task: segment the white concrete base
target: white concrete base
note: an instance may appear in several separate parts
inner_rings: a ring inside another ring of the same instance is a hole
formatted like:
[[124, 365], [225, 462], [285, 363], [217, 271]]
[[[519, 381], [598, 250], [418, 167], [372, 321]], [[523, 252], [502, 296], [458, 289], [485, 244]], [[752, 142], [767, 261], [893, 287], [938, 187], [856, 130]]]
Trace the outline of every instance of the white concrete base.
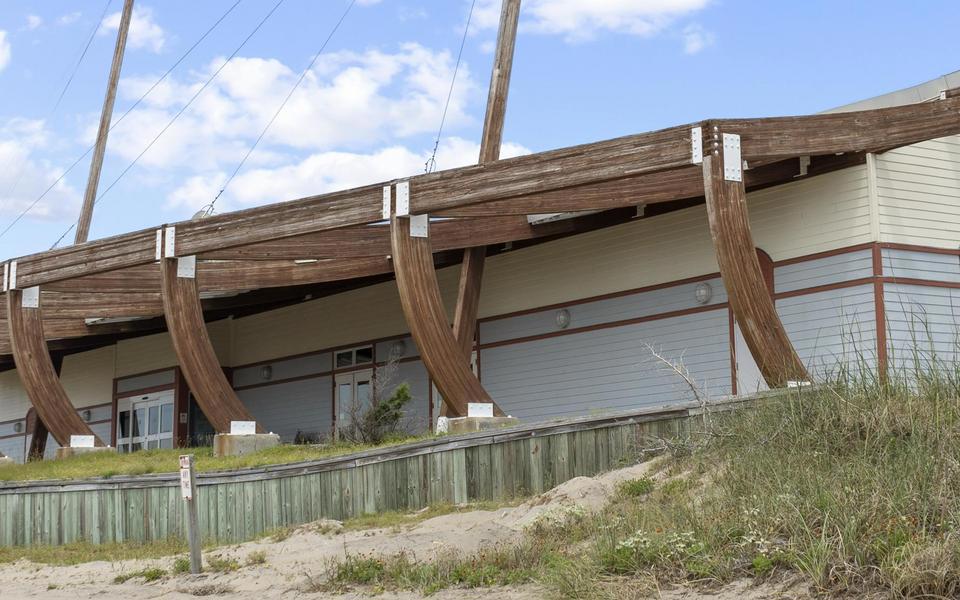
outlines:
[[509, 416], [503, 417], [465, 417], [449, 418], [447, 421], [447, 432], [451, 434], [457, 434], [484, 431], [519, 425], [519, 419]]
[[116, 448], [107, 446], [105, 447], [63, 447], [57, 448], [55, 455], [56, 460], [97, 452], [116, 452]]
[[215, 457], [228, 456], [241, 456], [251, 454], [264, 449], [280, 445], [280, 439], [278, 434], [268, 433], [270, 434], [251, 434], [247, 435], [219, 434], [215, 435], [213, 445], [213, 452]]
[[0, 456], [0, 467], [15, 464], [15, 462], [12, 458], [5, 456]]

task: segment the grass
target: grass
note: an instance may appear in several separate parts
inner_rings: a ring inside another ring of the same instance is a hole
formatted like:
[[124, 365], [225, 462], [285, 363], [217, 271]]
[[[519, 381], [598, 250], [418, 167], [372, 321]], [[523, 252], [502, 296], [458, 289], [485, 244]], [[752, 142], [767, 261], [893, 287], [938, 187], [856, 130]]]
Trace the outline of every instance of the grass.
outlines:
[[98, 545], [83, 542], [57, 546], [0, 547], [0, 563], [11, 563], [22, 559], [39, 564], [60, 565], [72, 565], [96, 561], [114, 562], [124, 560], [154, 559], [183, 553], [187, 551], [186, 543], [177, 540], [169, 540], [140, 545], [114, 543]]
[[801, 574], [817, 594], [858, 596], [873, 593], [892, 598], [960, 596], [960, 371], [943, 367], [933, 372], [920, 370], [913, 377], [883, 381], [844, 380], [818, 389], [800, 389], [735, 412], [706, 418], [693, 438], [665, 447], [684, 449], [661, 460], [655, 482], [640, 480], [625, 483], [604, 510], [593, 515], [571, 511], [562, 519], [543, 520], [528, 530], [521, 545], [468, 556], [447, 555], [420, 562], [407, 555], [382, 557], [354, 556], [330, 566], [328, 587], [371, 586], [378, 589], [414, 589], [429, 593], [446, 587], [539, 582], [566, 598], [612, 598], [652, 590], [669, 583], [718, 584], [744, 578], [763, 581], [781, 574]]
[[113, 581], [114, 584], [122, 584], [132, 579], [141, 578], [147, 583], [157, 581], [168, 575], [165, 570], [158, 568], [148, 568], [141, 570], [123, 574], [116, 576]]
[[155, 473], [173, 473], [179, 469], [179, 456], [184, 453], [193, 453], [196, 458], [195, 466], [198, 472], [222, 471], [329, 458], [375, 448], [392, 446], [431, 438], [434, 436], [409, 436], [393, 438], [377, 446], [371, 445], [344, 443], [334, 443], [318, 446], [296, 445], [283, 445], [262, 450], [249, 455], [236, 457], [214, 457], [210, 447], [162, 450], [150, 450], [127, 454], [105, 453], [91, 453], [54, 461], [36, 461], [21, 465], [0, 466], [0, 481], [57, 480], [140, 475]]

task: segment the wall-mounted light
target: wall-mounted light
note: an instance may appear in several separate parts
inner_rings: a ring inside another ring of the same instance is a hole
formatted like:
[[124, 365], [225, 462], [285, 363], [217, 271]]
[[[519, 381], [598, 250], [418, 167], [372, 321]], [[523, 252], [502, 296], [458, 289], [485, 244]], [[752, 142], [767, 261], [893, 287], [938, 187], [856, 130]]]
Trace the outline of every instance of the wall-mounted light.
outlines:
[[557, 327], [561, 329], [564, 329], [568, 327], [571, 321], [571, 316], [569, 310], [565, 309], [560, 309], [556, 314], [555, 318]]
[[265, 365], [260, 368], [260, 375], [261, 379], [267, 381], [272, 379], [273, 375], [273, 369], [271, 365]]
[[712, 298], [712, 288], [710, 284], [706, 282], [700, 282], [695, 288], [695, 299], [698, 304], [707, 304]]
[[23, 430], [24, 426], [23, 422], [16, 422], [13, 427], [15, 433], [21, 433]]
[[90, 422], [91, 418], [92, 418], [92, 414], [91, 410], [87, 409], [89, 410], [84, 410], [82, 413], [82, 417], [85, 422]]

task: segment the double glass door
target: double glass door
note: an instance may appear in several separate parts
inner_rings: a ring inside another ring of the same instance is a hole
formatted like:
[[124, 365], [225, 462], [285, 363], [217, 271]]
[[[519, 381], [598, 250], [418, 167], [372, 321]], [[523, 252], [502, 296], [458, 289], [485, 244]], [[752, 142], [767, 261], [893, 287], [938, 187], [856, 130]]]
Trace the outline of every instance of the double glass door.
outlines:
[[339, 429], [348, 425], [356, 418], [362, 416], [372, 405], [372, 369], [362, 370], [335, 374], [335, 397], [337, 421], [337, 428]]
[[174, 390], [167, 390], [145, 395], [118, 399], [117, 447], [119, 452], [134, 452], [146, 449], [173, 448]]

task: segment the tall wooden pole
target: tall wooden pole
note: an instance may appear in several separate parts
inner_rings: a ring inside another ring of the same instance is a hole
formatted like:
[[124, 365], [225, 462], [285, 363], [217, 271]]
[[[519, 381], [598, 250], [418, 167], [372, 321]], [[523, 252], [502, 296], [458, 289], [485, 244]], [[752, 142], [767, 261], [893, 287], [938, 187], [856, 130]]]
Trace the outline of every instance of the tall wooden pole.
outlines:
[[103, 163], [108, 135], [113, 112], [118, 82], [124, 55], [127, 37], [132, 15], [134, 0], [125, 0], [118, 31], [117, 39], [115, 48], [95, 146], [82, 208], [77, 224], [76, 233], [74, 243], [79, 244], [87, 241]]
[[[479, 165], [499, 160], [518, 23], [521, 0], [503, 0], [497, 45], [493, 64], [479, 155]], [[468, 363], [472, 354], [481, 284], [485, 261], [486, 246], [466, 248], [462, 262], [457, 303], [454, 315], [454, 333]], [[446, 403], [440, 413], [445, 415]]]

